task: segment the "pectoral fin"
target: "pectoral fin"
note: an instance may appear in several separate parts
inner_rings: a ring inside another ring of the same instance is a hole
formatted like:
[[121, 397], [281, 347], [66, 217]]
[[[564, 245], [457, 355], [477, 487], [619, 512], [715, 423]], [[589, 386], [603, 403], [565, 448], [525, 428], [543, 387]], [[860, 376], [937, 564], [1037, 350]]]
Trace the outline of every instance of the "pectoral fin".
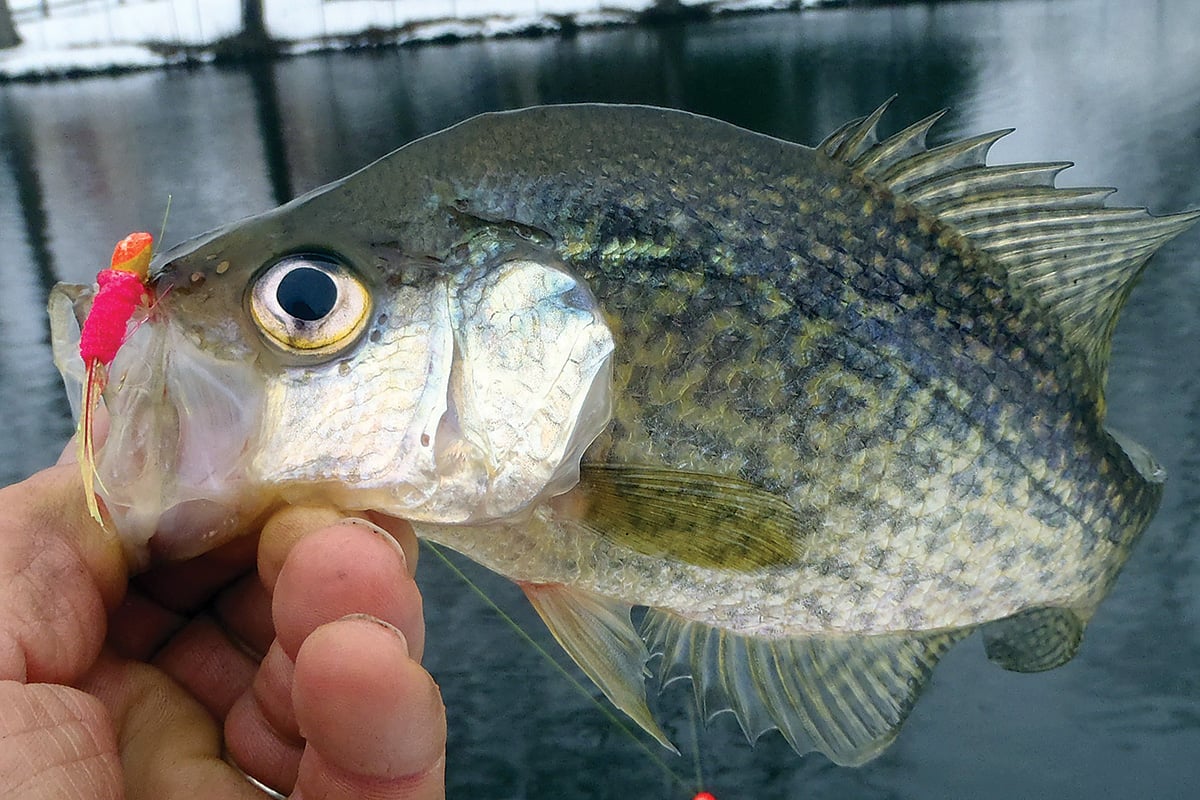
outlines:
[[646, 703], [645, 677], [649, 675], [646, 665], [650, 655], [630, 620], [630, 605], [558, 584], [519, 583], [522, 589], [557, 641], [618, 709], [623, 711], [665, 747], [677, 753], [676, 749], [654, 720]]
[[797, 753], [819, 750], [837, 763], [849, 766], [862, 764], [878, 755], [893, 741], [940, 657], [969, 630], [873, 636], [812, 636], [778, 639], [765, 639], [741, 635], [683, 619], [672, 613], [653, 609], [648, 612], [641, 630], [653, 653], [663, 654], [663, 684], [685, 677], [691, 678], [697, 703], [706, 718], [730, 709], [751, 742], [770, 728], [778, 728]]
[[584, 464], [577, 492], [585, 499], [580, 520], [594, 532], [645, 555], [659, 556], [702, 567], [746, 571], [789, 565], [798, 561], [798, 547], [804, 535], [803, 519], [786, 500], [746, 482], [734, 478], [649, 466], [616, 466]]

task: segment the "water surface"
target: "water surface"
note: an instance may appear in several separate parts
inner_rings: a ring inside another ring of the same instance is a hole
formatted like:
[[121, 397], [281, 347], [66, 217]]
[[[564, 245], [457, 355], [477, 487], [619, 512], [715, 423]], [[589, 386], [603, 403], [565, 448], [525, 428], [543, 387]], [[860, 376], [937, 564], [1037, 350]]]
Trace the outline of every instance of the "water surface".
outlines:
[[[749, 16], [658, 27], [584, 32], [570, 38], [495, 41], [293, 59], [266, 66], [166, 71], [56, 83], [0, 86], [0, 274], [5, 292], [0, 314], [0, 401], [9, 421], [0, 437], [0, 479], [10, 482], [52, 462], [71, 429], [65, 400], [50, 360], [43, 306], [54, 280], [85, 281], [106, 263], [113, 243], [133, 229], [158, 229], [168, 194], [174, 196], [166, 239], [173, 242], [273, 204], [346, 173], [412, 139], [482, 111], [564, 100], [639, 102], [686, 108], [806, 144], [899, 92], [884, 125], [891, 131], [944, 106], [952, 109], [935, 131], [940, 139], [1002, 127], [1020, 128], [994, 149], [993, 161], [1076, 160], [1060, 183], [1120, 186], [1118, 201], [1166, 212], [1200, 204], [1200, 5], [1186, 0], [1012, 0]], [[721, 798], [1193, 798], [1200, 783], [1200, 481], [1200, 231], [1192, 231], [1162, 251], [1132, 298], [1117, 333], [1109, 389], [1112, 423], [1149, 446], [1172, 474], [1163, 507], [1089, 631], [1079, 657], [1065, 667], [1039, 676], [1006, 673], [987, 662], [976, 637], [948, 655], [893, 749], [861, 770], [837, 768], [820, 756], [797, 757], [774, 732], [750, 749], [730, 715], [718, 717], [695, 745], [681, 685], [671, 687], [662, 701], [683, 759], [653, 751], [690, 784], [697, 774]], [[428, 664], [443, 688], [450, 713], [451, 798], [691, 797], [524, 644], [433, 558], [426, 556], [422, 567], [430, 641]], [[469, 573], [554, 651], [555, 647], [514, 587], [466, 564]]]

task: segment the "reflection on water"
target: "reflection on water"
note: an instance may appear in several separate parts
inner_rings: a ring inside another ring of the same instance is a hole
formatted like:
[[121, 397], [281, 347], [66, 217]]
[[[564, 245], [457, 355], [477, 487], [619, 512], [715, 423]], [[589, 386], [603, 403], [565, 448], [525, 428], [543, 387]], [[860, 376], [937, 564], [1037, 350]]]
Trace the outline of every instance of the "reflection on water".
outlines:
[[[484, 110], [569, 100], [642, 102], [686, 108], [809, 144], [896, 91], [901, 96], [884, 124], [890, 130], [944, 106], [953, 109], [935, 131], [939, 139], [1013, 125], [1021, 130], [996, 146], [993, 161], [1076, 159], [1064, 183], [1121, 186], [1120, 201], [1163, 212], [1200, 206], [1200, 53], [1193, 45], [1200, 5], [1186, 0], [1014, 0], [753, 16], [657, 27], [584, 32], [573, 37], [498, 41], [304, 58], [244, 68], [208, 68], [46, 84], [0, 86], [0, 273], [5, 295], [0, 318], [0, 396], [9, 424], [0, 438], [0, 478], [10, 482], [52, 461], [71, 427], [46, 342], [44, 299], [53, 280], [85, 281], [107, 262], [112, 244], [132, 229], [158, 230], [168, 194], [173, 197], [166, 238], [170, 243], [264, 208], [357, 168], [407, 141]], [[969, 641], [947, 657], [893, 750], [862, 770], [837, 769], [817, 755], [799, 759], [772, 733], [751, 750], [728, 715], [716, 719], [698, 749], [704, 780], [721, 799], [781, 797], [1193, 797], [1200, 775], [1200, 444], [1200, 233], [1194, 230], [1162, 252], [1131, 299], [1115, 343], [1110, 386], [1111, 422], [1153, 449], [1172, 475], [1162, 511], [1090, 628], [1079, 658], [1062, 669], [1035, 677], [1006, 673], [985, 662], [978, 641]], [[451, 797], [685, 797], [654, 764], [428, 558], [422, 567], [430, 626], [430, 665], [443, 687], [451, 714]], [[531, 631], [542, 629], [513, 588], [466, 566]], [[667, 726], [686, 756], [667, 763], [682, 776], [693, 776], [691, 721], [683, 715]], [[672, 686], [662, 706], [682, 710], [684, 686]]]

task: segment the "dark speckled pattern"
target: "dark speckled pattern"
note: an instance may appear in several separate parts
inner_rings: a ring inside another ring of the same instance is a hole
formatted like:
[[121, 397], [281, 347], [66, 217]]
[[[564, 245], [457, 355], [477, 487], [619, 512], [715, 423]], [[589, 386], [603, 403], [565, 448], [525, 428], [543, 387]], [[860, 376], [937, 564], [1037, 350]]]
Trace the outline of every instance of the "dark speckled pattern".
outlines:
[[[175, 254], [163, 277], [209, 271], [222, 258], [261, 264], [281, 249], [315, 244], [380, 272], [376, 282], [391, 286], [389, 271], [423, 263], [428, 279], [478, 256], [478, 227], [495, 226], [495, 242], [515, 239], [576, 271], [596, 295], [615, 335], [615, 414], [584, 461], [657, 466], [740, 479], [786, 499], [798, 515], [794, 559], [758, 561], [735, 590], [727, 582], [730, 570], [694, 571], [684, 558], [633, 559], [601, 530], [595, 543], [566, 525], [553, 547], [529, 543], [543, 562], [509, 563], [523, 549], [494, 534], [461, 531], [453, 544], [511, 577], [574, 583], [635, 603], [674, 602], [714, 624], [738, 627], [750, 603], [768, 631], [870, 633], [969, 626], [1045, 605], [1072, 607], [1086, 622], [1157, 506], [1162, 486], [1146, 481], [1103, 427], [1103, 387], [1049, 308], [954, 228], [822, 152], [687, 114], [640, 107], [573, 106], [484, 115], [417, 142], [339, 182]], [[662, 552], [682, 553], [665, 530]]]
[[[1068, 351], [1055, 318], [1029, 291], [1010, 285], [1002, 267], [949, 226], [821, 154], [704, 119], [650, 110], [585, 107], [486, 117], [427, 142], [431, 162], [487, 163], [484, 172], [453, 178], [455, 198], [483, 217], [515, 220], [544, 229], [556, 240], [560, 255], [590, 282], [618, 337], [616, 418], [588, 458], [615, 463], [646, 463], [735, 476], [785, 496], [818, 534], [798, 538], [802, 567], [816, 574], [809, 605], [849, 608], [842, 623], [859, 630], [882, 630], [898, 622], [856, 601], [883, 592], [901, 596], [905, 626], [930, 627], [981, 621], [1045, 602], [1080, 606], [1086, 618], [1157, 506], [1161, 487], [1146, 482], [1102, 428], [1101, 392], [1082, 359]], [[830, 575], [842, 581], [845, 603], [829, 593]]]

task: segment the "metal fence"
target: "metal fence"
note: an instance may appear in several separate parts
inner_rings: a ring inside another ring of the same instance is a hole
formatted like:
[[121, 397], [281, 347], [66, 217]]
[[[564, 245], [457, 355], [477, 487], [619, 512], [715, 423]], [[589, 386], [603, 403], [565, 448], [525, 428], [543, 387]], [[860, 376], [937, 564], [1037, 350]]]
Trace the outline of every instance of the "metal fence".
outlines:
[[[9, 0], [9, 6], [15, 22], [20, 23], [47, 19], [60, 16], [93, 14], [123, 6], [132, 6], [156, 3], [162, 0]], [[541, 10], [539, 0], [490, 0], [444, 0], [442, 4], [449, 17], [467, 16], [474, 16], [483, 11], [487, 13], [502, 14], [518, 11], [524, 13]], [[403, 0], [395, 0], [391, 3], [401, 17], [414, 3]], [[604, 0], [595, 0], [587, 10], [600, 11], [605, 5]], [[349, 0], [319, 0], [324, 5], [349, 4]], [[203, 0], [192, 0], [198, 14], [203, 12]], [[545, 0], [547, 10], [554, 11], [557, 4], [552, 0]], [[436, 5], [426, 2], [420, 5]], [[574, 7], [582, 4], [572, 3]]]
[[130, 6], [155, 2], [158, 0], [9, 0], [9, 5], [14, 21], [18, 23], [41, 20], [57, 16], [80, 15], [90, 14], [120, 6]]
[[[815, 0], [534, 0], [261, 0], [267, 38], [279, 43], [347, 42], [370, 34], [374, 41], [418, 41], [449, 37], [492, 36], [553, 27], [568, 19], [587, 25], [634, 22], [647, 12], [669, 13], [690, 6], [705, 6], [722, 10], [741, 5], [760, 8], [816, 4]], [[244, 0], [7, 0], [20, 36], [34, 48], [55, 49], [117, 45], [173, 45], [183, 48], [203, 48], [238, 34], [246, 23]]]

